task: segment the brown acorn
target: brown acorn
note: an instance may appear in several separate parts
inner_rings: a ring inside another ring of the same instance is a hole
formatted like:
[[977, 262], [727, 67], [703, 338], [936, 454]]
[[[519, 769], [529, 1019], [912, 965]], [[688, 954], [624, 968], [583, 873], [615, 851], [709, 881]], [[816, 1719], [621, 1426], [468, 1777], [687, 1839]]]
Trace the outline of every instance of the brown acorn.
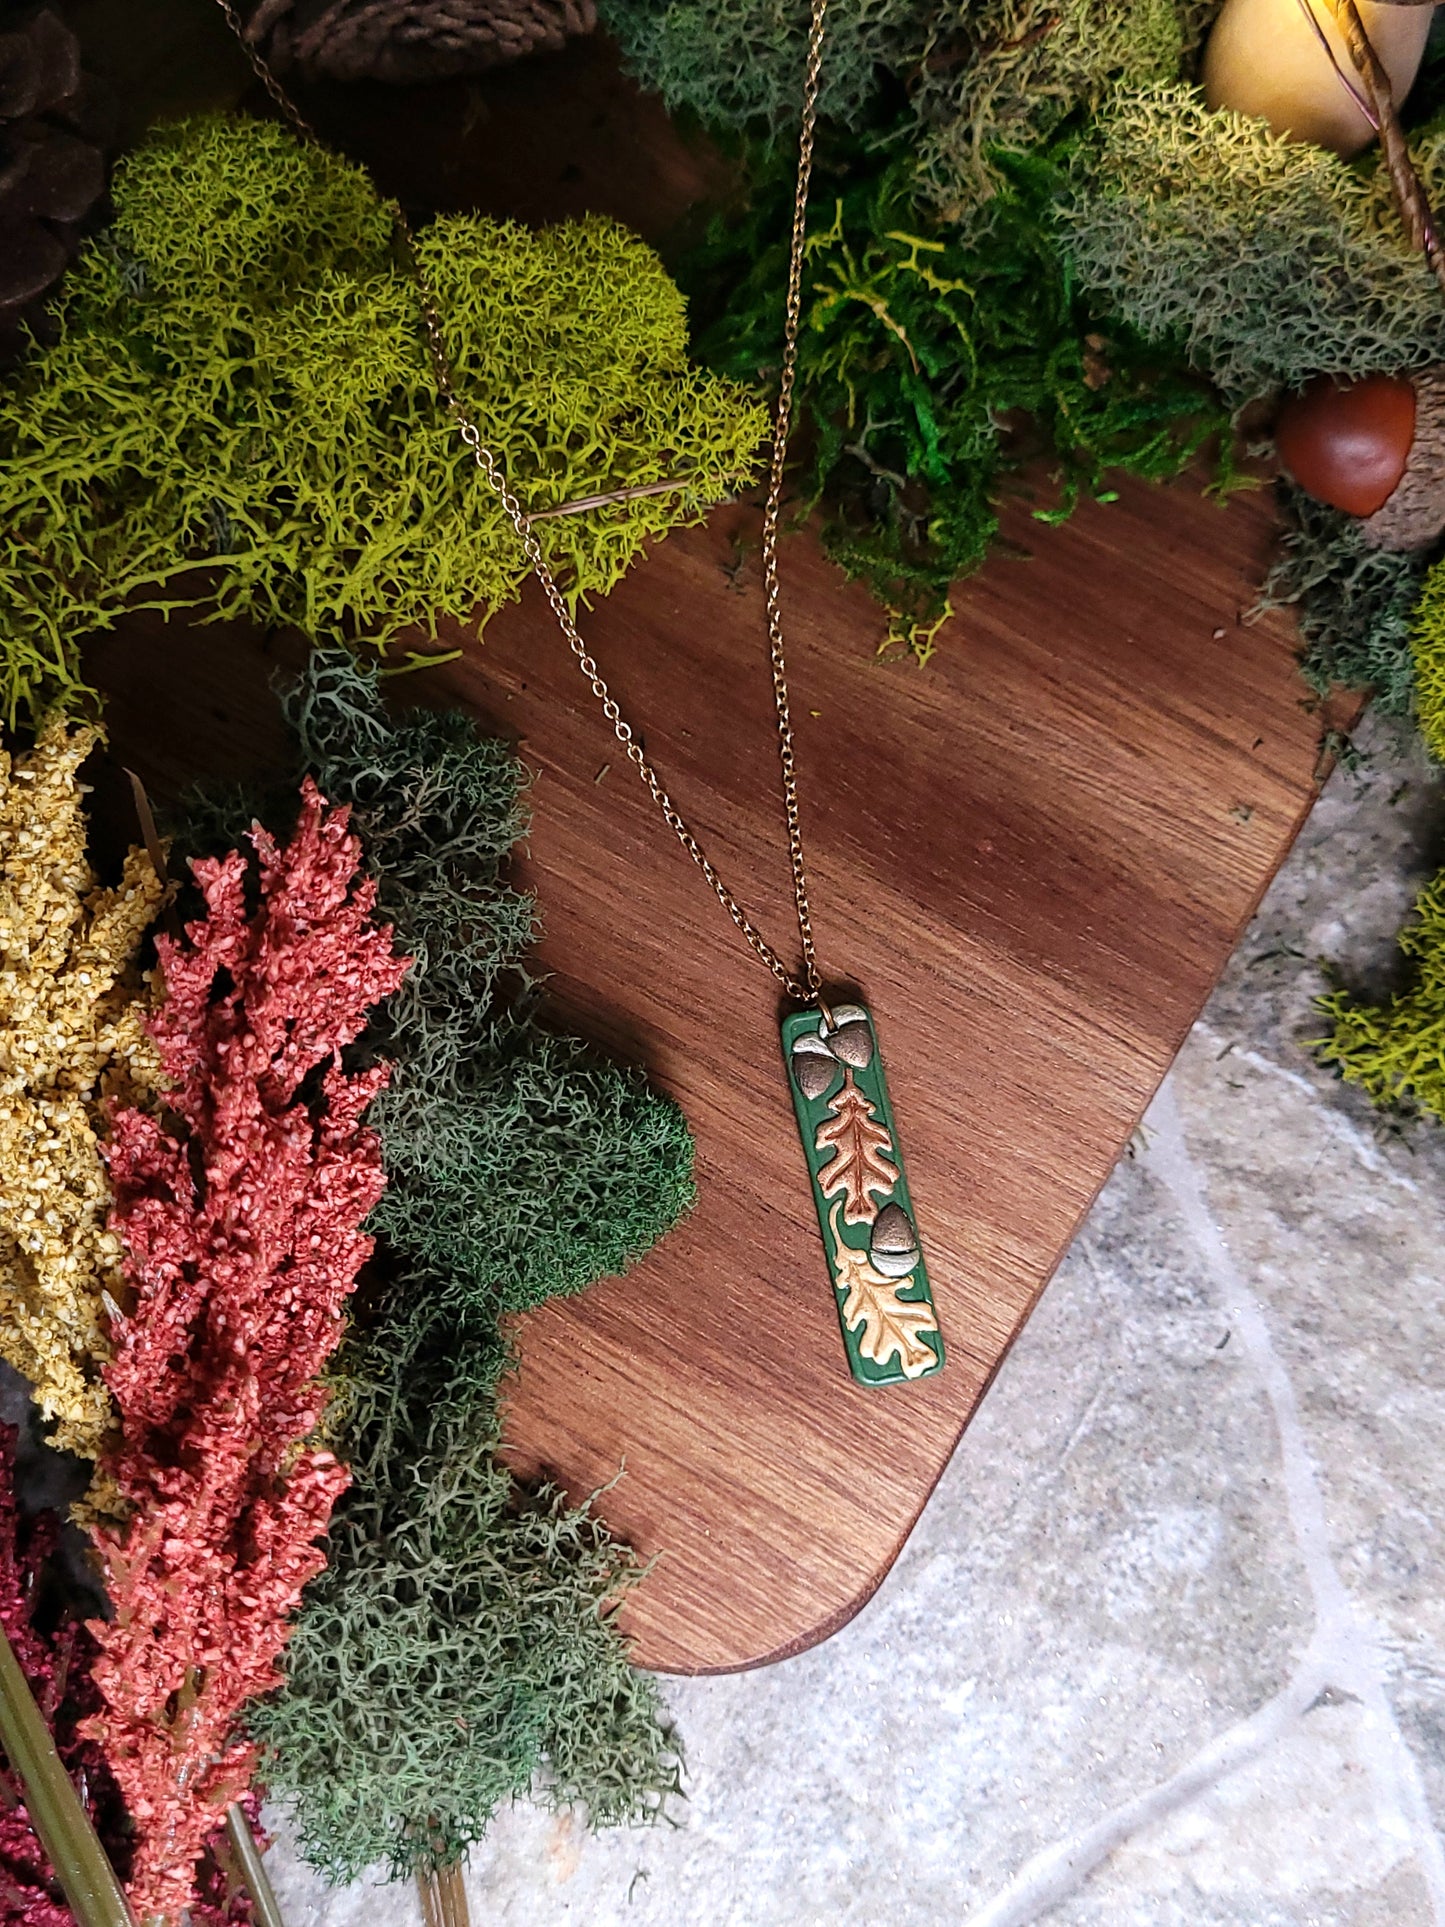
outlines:
[[1352, 382], [1321, 376], [1282, 403], [1274, 424], [1274, 440], [1282, 465], [1307, 494], [1359, 519], [1366, 544], [1381, 550], [1408, 550], [1425, 546], [1445, 530], [1445, 366], [1410, 375], [1372, 375]]

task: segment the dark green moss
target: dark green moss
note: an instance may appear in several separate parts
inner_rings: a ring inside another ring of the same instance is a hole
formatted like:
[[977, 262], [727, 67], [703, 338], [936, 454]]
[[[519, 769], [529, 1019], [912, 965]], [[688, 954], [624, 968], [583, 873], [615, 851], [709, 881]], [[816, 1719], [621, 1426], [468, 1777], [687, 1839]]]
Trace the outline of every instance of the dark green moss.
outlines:
[[1369, 548], [1362, 539], [1357, 521], [1316, 501], [1284, 481], [1277, 490], [1284, 517], [1280, 552], [1265, 582], [1261, 607], [1294, 605], [1303, 642], [1302, 671], [1311, 688], [1322, 695], [1338, 685], [1370, 692], [1376, 708], [1388, 715], [1415, 715], [1415, 670], [1411, 650], [1411, 618], [1430, 565], [1429, 552], [1389, 552]]
[[[1040, 519], [1065, 516], [1082, 495], [1103, 493], [1118, 472], [1157, 478], [1173, 475], [1229, 424], [1209, 389], [1167, 345], [1151, 345], [1081, 296], [1056, 233], [1054, 209], [1072, 149], [1072, 135], [1029, 154], [997, 154], [998, 188], [984, 213], [964, 227], [939, 222], [920, 201], [913, 161], [846, 142], [825, 144], [813, 193], [799, 352], [800, 446], [807, 448], [805, 494], [825, 506], [825, 540], [836, 559], [896, 612], [895, 633], [925, 654], [951, 582], [981, 565], [997, 533], [997, 499], [1010, 471], [1041, 450], [1054, 458], [1060, 501]], [[774, 376], [778, 353], [793, 163], [785, 154], [753, 153], [749, 203], [681, 270], [699, 320], [698, 351], [714, 368], [749, 381]]]

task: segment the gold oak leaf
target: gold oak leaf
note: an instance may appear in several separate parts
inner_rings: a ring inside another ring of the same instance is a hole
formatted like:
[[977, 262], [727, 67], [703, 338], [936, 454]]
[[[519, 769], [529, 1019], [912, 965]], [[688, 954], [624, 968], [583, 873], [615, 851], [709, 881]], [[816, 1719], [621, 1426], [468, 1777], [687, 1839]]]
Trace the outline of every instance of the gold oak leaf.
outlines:
[[896, 1351], [905, 1378], [917, 1378], [937, 1365], [937, 1356], [924, 1337], [937, 1331], [936, 1317], [928, 1303], [910, 1303], [899, 1298], [899, 1290], [911, 1279], [889, 1280], [876, 1271], [865, 1252], [855, 1250], [844, 1242], [838, 1218], [839, 1204], [835, 1202], [829, 1214], [838, 1282], [848, 1292], [842, 1310], [843, 1322], [851, 1334], [861, 1330], [857, 1347], [864, 1358], [882, 1368]]
[[877, 1214], [878, 1207], [869, 1196], [870, 1192], [890, 1193], [900, 1175], [891, 1158], [891, 1137], [878, 1120], [868, 1099], [856, 1084], [851, 1068], [847, 1068], [842, 1086], [829, 1104], [828, 1115], [816, 1130], [815, 1147], [819, 1154], [832, 1150], [832, 1160], [820, 1171], [818, 1181], [825, 1198], [843, 1192], [845, 1223], [869, 1223]]

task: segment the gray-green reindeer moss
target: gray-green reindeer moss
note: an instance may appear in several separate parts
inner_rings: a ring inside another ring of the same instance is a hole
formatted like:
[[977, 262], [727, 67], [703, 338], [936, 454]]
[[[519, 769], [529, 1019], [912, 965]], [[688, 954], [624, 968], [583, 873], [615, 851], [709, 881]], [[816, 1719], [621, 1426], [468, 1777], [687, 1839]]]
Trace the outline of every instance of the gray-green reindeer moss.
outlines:
[[[1372, 157], [1352, 165], [1318, 148], [1273, 135], [1264, 121], [1207, 109], [1197, 91], [1180, 84], [1118, 90], [1106, 100], [1079, 156], [1075, 189], [1060, 209], [1063, 242], [1083, 285], [1148, 338], [1182, 341], [1192, 359], [1236, 402], [1323, 373], [1350, 375], [1415, 367], [1445, 358], [1445, 305], [1434, 277], [1400, 225], [1386, 177]], [[1412, 138], [1412, 156], [1434, 201], [1445, 187], [1445, 128], [1435, 122]]]

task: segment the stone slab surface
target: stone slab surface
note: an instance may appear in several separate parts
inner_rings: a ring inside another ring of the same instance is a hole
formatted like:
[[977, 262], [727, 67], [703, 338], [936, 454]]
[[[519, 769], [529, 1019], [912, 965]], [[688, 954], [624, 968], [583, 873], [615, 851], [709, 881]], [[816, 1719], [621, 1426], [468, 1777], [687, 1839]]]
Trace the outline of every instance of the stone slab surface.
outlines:
[[[1445, 1922], [1445, 1560], [1445, 1131], [1389, 1129], [1303, 1051], [1327, 964], [1358, 985], [1388, 982], [1396, 925], [1441, 849], [1445, 792], [1381, 730], [1369, 730], [1374, 763], [1361, 777], [1337, 773], [1133, 1144], [983, 1405], [898, 1565], [861, 1616], [823, 1647], [761, 1672], [666, 1684], [688, 1751], [690, 1796], [674, 1828], [599, 1836], [527, 1809], [504, 1814], [468, 1872], [473, 1917], [491, 1927], [858, 1927], [882, 1918], [902, 1927], [1430, 1927]], [[284, 1832], [271, 1858], [289, 1927], [419, 1927], [421, 1913], [408, 1889], [328, 1890], [290, 1855]]]

